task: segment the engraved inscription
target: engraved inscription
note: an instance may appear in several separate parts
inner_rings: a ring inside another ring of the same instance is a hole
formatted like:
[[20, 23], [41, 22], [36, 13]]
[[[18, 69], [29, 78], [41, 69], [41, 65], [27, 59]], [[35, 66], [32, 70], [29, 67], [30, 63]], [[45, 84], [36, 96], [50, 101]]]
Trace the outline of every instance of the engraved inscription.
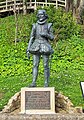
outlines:
[[38, 109], [42, 110], [40, 109], [44, 110], [42, 109], [47, 110], [51, 109], [50, 106], [51, 106], [50, 103], [50, 91], [25, 91], [25, 109], [27, 110]]

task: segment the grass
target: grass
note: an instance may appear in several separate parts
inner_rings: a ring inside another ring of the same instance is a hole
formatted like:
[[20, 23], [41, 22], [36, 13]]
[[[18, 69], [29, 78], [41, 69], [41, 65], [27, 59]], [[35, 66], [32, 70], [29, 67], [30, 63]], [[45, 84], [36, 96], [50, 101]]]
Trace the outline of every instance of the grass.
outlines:
[[[68, 69], [70, 70], [64, 70], [59, 72], [55, 72], [51, 71], [49, 85], [51, 87], [55, 87], [55, 90], [59, 92], [60, 92], [66, 96], [68, 96], [70, 100], [71, 100], [74, 105], [75, 106], [79, 106], [84, 108], [84, 102], [82, 96], [80, 85], [80, 80], [82, 81], [84, 78], [84, 71], [76, 70]], [[29, 85], [32, 81], [32, 73], [31, 75], [23, 76], [5, 77], [7, 78], [0, 77], [0, 89], [1, 93], [4, 93], [1, 95], [0, 104], [0, 109], [2, 109], [4, 105], [6, 105], [8, 101], [11, 97], [12, 96], [17, 92], [21, 90], [22, 87], [29, 86]], [[40, 73], [40, 71], [38, 76], [37, 83], [37, 88], [38, 86], [43, 87], [44, 85], [44, 77], [43, 73]]]
[[51, 76], [55, 76], [53, 81], [53, 77], [52, 80], [50, 82], [51, 86], [55, 85], [55, 89], [60, 92], [64, 94], [64, 95], [69, 97], [69, 100], [70, 98], [72, 102], [75, 106], [79, 106], [84, 107], [84, 102], [82, 97], [80, 85], [80, 80], [81, 82], [84, 78], [83, 73], [84, 75], [84, 71], [76, 70], [70, 69], [72, 70], [68, 69], [68, 70], [61, 71], [57, 73], [57, 77], [55, 72], [54, 75]]
[[21, 90], [21, 87], [28, 86], [29, 82], [28, 80], [28, 76], [26, 77], [24, 77], [20, 76], [22, 77], [18, 76], [13, 76], [15, 77], [5, 77], [7, 78], [0, 77], [0, 109], [2, 109], [4, 105], [6, 105], [8, 101], [11, 97], [12, 96], [16, 93]]

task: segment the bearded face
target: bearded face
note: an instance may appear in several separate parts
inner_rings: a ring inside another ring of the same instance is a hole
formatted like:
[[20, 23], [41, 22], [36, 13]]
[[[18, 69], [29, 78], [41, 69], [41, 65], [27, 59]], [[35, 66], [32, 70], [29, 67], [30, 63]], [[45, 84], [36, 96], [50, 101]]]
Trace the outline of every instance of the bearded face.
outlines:
[[42, 13], [38, 15], [38, 18], [40, 22], [44, 21], [46, 19], [44, 13], [43, 15]]
[[46, 11], [44, 10], [39, 10], [37, 16], [39, 21], [41, 22], [48, 18], [47, 14], [46, 16]]

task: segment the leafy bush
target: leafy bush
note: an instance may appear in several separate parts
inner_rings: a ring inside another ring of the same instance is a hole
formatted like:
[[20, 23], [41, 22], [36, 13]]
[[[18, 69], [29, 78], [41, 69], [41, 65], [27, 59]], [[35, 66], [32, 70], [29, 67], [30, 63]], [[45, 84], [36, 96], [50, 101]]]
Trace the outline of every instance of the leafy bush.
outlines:
[[48, 21], [53, 23], [53, 27], [55, 35], [55, 37], [56, 41], [60, 39], [61, 40], [69, 38], [74, 35], [78, 35], [80, 31], [80, 26], [76, 24], [77, 23], [73, 20], [72, 13], [70, 12], [66, 13], [66, 12], [62, 10], [62, 8], [57, 9], [53, 8], [53, 7], [52, 5], [49, 9], [49, 7], [45, 8], [49, 17], [49, 20]]

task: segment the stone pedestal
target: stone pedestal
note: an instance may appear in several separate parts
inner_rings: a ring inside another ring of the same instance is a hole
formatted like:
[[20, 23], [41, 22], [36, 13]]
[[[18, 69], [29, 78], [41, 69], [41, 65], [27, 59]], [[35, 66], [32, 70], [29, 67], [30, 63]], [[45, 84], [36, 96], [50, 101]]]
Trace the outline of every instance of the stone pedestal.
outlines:
[[54, 87], [49, 87], [43, 88], [39, 87], [41, 88], [29, 88], [25, 87], [21, 89], [21, 113], [23, 114], [27, 113], [25, 114], [55, 114], [55, 92]]

